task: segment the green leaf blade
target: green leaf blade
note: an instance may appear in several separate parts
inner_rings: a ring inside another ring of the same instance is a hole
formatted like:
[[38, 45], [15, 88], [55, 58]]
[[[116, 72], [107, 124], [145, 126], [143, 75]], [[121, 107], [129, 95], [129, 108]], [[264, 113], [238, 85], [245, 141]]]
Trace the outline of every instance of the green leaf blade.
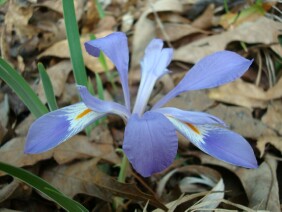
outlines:
[[41, 78], [45, 94], [48, 104], [50, 111], [53, 111], [58, 109], [58, 108], [54, 92], [52, 84], [48, 74], [47, 73], [45, 69], [45, 68], [42, 63], [38, 63], [38, 68]]
[[45, 106], [41, 101], [36, 94], [25, 80], [17, 71], [13, 69], [11, 65], [6, 62], [3, 58], [0, 58], [0, 78], [2, 78], [12, 89], [23, 102], [35, 117], [38, 118], [48, 112], [47, 108]]
[[63, 208], [68, 211], [75, 211], [88, 212], [88, 210], [83, 206], [79, 203], [67, 197], [62, 193], [44, 180], [33, 174], [21, 168], [15, 167], [5, 163], [1, 162], [0, 163], [0, 170], [5, 172], [12, 176], [16, 177], [17, 178], [31, 186], [46, 195]]
[[82, 53], [80, 42], [80, 38], [76, 18], [74, 7], [74, 3], [73, 0], [63, 0], [63, 10], [66, 29], [67, 38], [70, 52], [71, 62], [72, 62], [75, 79], [77, 84], [87, 86], [87, 78], [86, 71], [83, 58]]

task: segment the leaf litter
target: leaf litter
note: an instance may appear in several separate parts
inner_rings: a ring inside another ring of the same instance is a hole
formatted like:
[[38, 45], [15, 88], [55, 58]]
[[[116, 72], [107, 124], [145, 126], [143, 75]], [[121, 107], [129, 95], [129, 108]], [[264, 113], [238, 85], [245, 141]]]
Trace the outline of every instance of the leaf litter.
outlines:
[[[180, 137], [178, 157], [170, 168], [147, 179], [143, 179], [130, 168], [126, 175], [126, 183], [117, 182], [117, 178], [121, 157], [116, 151], [122, 145], [124, 125], [120, 119], [111, 117], [93, 129], [90, 135], [80, 134], [55, 149], [39, 155], [25, 155], [23, 151], [26, 134], [34, 118], [1, 80], [0, 91], [0, 160], [18, 167], [23, 167], [43, 178], [68, 196], [74, 198], [93, 211], [140, 211], [204, 211], [208, 210], [269, 211], [281, 211], [281, 189], [282, 113], [281, 108], [282, 88], [282, 56], [281, 39], [282, 33], [281, 2], [277, 1], [254, 3], [250, 1], [227, 1], [228, 11], [224, 7], [223, 1], [176, 1], [172, 0], [146, 1], [102, 1], [106, 16], [101, 20], [97, 8], [93, 0], [75, 1], [76, 16], [81, 34], [81, 44], [90, 39], [90, 34], [102, 37], [114, 31], [122, 30], [128, 34], [131, 57], [131, 69], [129, 74], [133, 95], [137, 94], [137, 88], [140, 79], [139, 62], [149, 41], [156, 36], [165, 40], [167, 46], [174, 48], [174, 58], [170, 67], [171, 73], [158, 82], [150, 102], [151, 106], [173, 87], [198, 60], [213, 52], [226, 49], [235, 51], [246, 57], [255, 59], [251, 68], [241, 79], [229, 84], [213, 89], [189, 92], [181, 95], [170, 101], [166, 106], [176, 106], [182, 109], [207, 112], [219, 117], [229, 124], [230, 128], [245, 137], [253, 147], [260, 164], [259, 169], [249, 170], [230, 165], [202, 153], [186, 140]], [[10, 62], [30, 84], [45, 104], [46, 100], [36, 65], [40, 60], [46, 68], [54, 88], [55, 95], [60, 107], [71, 104], [78, 101], [66, 38], [61, 1], [24, 1], [10, 0], [3, 4], [0, 9], [1, 56]], [[0, 207], [7, 211], [20, 211], [32, 208], [36, 210], [54, 211], [55, 205], [46, 200], [45, 196], [40, 197], [28, 186], [2, 173], [0, 173]], [[115, 92], [104, 69], [97, 59], [90, 57], [83, 51], [85, 63], [88, 70], [88, 76], [93, 79], [95, 73], [99, 73], [108, 99], [121, 98], [121, 90], [117, 76], [113, 75], [117, 88]], [[113, 208], [116, 196], [122, 197], [122, 207]], [[115, 70], [113, 64], [106, 58], [109, 71]]]

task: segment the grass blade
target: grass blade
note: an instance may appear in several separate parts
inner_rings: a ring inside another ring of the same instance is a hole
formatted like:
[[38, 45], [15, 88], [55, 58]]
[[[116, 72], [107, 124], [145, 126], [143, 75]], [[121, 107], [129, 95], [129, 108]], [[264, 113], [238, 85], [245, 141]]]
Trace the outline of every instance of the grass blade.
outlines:
[[104, 90], [102, 81], [99, 75], [99, 73], [98, 75], [95, 71], [96, 83], [97, 87], [97, 91], [99, 99], [104, 100]]
[[34, 116], [38, 118], [48, 112], [47, 108], [45, 106], [38, 97], [29, 85], [25, 80], [17, 71], [13, 69], [11, 65], [6, 62], [3, 58], [0, 58], [0, 78], [2, 78], [13, 90], [28, 108]]
[[75, 79], [77, 84], [87, 86], [87, 80], [86, 71], [83, 59], [82, 53], [78, 28], [74, 7], [74, 3], [73, 0], [63, 0], [63, 10], [66, 29], [67, 38], [70, 52], [71, 62], [72, 62]]
[[83, 206], [77, 202], [67, 197], [62, 193], [44, 180], [33, 174], [21, 168], [15, 167], [5, 163], [1, 162], [0, 163], [0, 170], [5, 172], [12, 176], [16, 177], [17, 178], [31, 186], [44, 194], [49, 197], [63, 208], [68, 211], [75, 211], [88, 212], [88, 210]]
[[105, 14], [101, 4], [99, 1], [100, 0], [94, 0], [96, 6], [99, 16], [100, 19], [103, 19], [105, 16]]
[[45, 68], [42, 63], [38, 63], [38, 68], [42, 81], [45, 94], [48, 104], [50, 111], [52, 111], [58, 109], [58, 108], [54, 92], [52, 84], [50, 79], [45, 69]]

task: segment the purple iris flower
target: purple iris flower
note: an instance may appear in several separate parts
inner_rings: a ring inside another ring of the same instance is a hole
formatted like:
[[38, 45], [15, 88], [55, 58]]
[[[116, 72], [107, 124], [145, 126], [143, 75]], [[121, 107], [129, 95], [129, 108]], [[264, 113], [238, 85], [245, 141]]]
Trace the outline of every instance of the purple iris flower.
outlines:
[[92, 123], [108, 114], [115, 114], [120, 116], [127, 122], [124, 135], [123, 149], [134, 169], [143, 176], [147, 177], [168, 167], [173, 161], [177, 153], [178, 145], [177, 131], [206, 153], [225, 162], [248, 168], [257, 168], [257, 162], [253, 150], [247, 141], [240, 135], [228, 129], [223, 121], [212, 115], [203, 112], [185, 111], [176, 108], [168, 107], [160, 108], [167, 102], [181, 93], [188, 91], [215, 87], [232, 81], [240, 77], [248, 69], [252, 62], [235, 53], [228, 51], [217, 52], [202, 59], [190, 69], [178, 85], [161, 99], [148, 112], [146, 109], [149, 98], [157, 79], [170, 72], [167, 68], [172, 59], [173, 52], [172, 48], [163, 48], [163, 41], [159, 39], [153, 39], [146, 48], [144, 57], [141, 63], [142, 76], [135, 104], [131, 113], [128, 83], [128, 72], [129, 54], [126, 34], [117, 32], [102, 38], [86, 42], [85, 47], [88, 53], [97, 58], [102, 50], [115, 65], [119, 73], [125, 100], [125, 106], [114, 102], [104, 101], [92, 96], [84, 86], [77, 86], [83, 102], [77, 103], [46, 114], [38, 119], [31, 125], [27, 137], [25, 152], [31, 154], [44, 152], [53, 148], [79, 132]]

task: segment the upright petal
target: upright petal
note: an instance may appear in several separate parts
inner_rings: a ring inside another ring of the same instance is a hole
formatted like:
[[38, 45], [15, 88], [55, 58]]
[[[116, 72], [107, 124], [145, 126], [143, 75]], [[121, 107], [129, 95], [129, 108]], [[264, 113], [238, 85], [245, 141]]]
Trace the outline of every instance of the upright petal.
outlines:
[[87, 107], [94, 111], [102, 113], [109, 113], [118, 115], [127, 120], [129, 118], [130, 114], [129, 110], [125, 107], [124, 106], [114, 102], [107, 101], [101, 100], [97, 98], [92, 95], [91, 94], [85, 86], [77, 85], [78, 90], [83, 101]]
[[99, 56], [101, 50], [108, 56], [115, 65], [119, 73], [121, 81], [125, 99], [125, 104], [129, 111], [130, 109], [130, 97], [128, 85], [128, 73], [129, 55], [127, 38], [125, 34], [121, 32], [115, 32], [105, 37], [94, 40], [89, 41], [85, 43], [85, 47], [87, 52], [91, 55], [97, 57]]
[[74, 104], [46, 114], [36, 120], [31, 126], [27, 135], [25, 149], [25, 153], [35, 154], [47, 151], [55, 147], [69, 138], [81, 131], [90, 124], [97, 120], [105, 115], [105, 113], [99, 113], [92, 111], [88, 108], [82, 102], [80, 103]]
[[180, 133], [189, 140], [200, 149], [206, 153], [216, 158], [224, 161], [231, 164], [248, 168], [257, 168], [257, 162], [252, 148], [246, 140], [240, 135], [234, 132], [227, 129], [216, 126], [210, 125], [194, 125], [189, 123], [185, 123], [174, 118], [169, 118], [169, 119]]
[[143, 60], [141, 62], [141, 69], [142, 71], [141, 76], [141, 80], [136, 100], [133, 111], [133, 113], [137, 113], [141, 116], [144, 111], [148, 101], [150, 97], [150, 95], [157, 80], [165, 74], [168, 73], [167, 67], [171, 61], [173, 54], [173, 49], [169, 48], [163, 48], [163, 41], [159, 39], [153, 39], [147, 47], [145, 53]]
[[141, 118], [136, 114], [131, 116], [125, 129], [123, 148], [125, 153], [135, 170], [143, 176], [146, 177], [150, 176], [155, 173], [163, 170], [169, 166], [173, 161], [175, 157], [177, 152], [178, 142], [175, 128], [166, 117], [159, 113], [151, 112], [146, 112]]
[[202, 112], [188, 111], [181, 110], [177, 108], [169, 107], [165, 107], [163, 108], [159, 108], [152, 111], [161, 113], [167, 117], [173, 117], [184, 122], [185, 122], [198, 125], [209, 124], [219, 125], [226, 126], [226, 125], [222, 120], [217, 117], [207, 113]]
[[183, 92], [191, 90], [196, 90], [200, 89], [211, 88], [233, 81], [238, 78], [242, 76], [248, 69], [252, 63], [253, 60], [248, 60], [233, 52], [229, 51], [219, 51], [204, 58], [194, 65], [191, 70], [190, 69], [181, 81], [180, 81], [178, 85], [159, 101], [155, 104], [153, 108], [159, 108], [173, 98]]

